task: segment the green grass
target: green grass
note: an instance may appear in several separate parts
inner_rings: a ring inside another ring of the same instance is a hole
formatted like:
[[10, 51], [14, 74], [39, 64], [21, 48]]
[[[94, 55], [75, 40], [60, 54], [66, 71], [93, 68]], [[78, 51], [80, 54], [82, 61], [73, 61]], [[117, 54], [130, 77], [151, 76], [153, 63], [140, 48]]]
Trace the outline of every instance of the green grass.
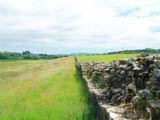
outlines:
[[88, 95], [83, 83], [80, 78], [80, 76], [76, 70], [74, 63], [74, 57], [69, 57], [67, 58], [62, 58], [54, 60], [43, 60], [33, 61], [35, 60], [29, 61], [25, 60], [21, 61], [0, 61], [0, 120], [94, 120], [94, 115], [93, 108], [89, 101]]
[[99, 55], [85, 56], [78, 56], [78, 59], [82, 62], [92, 62], [90, 61], [99, 62], [106, 62], [106, 63], [110, 62], [114, 60], [118, 60], [127, 58], [131, 58], [136, 56], [139, 54], [114, 54], [110, 55]]
[[[74, 57], [69, 57], [67, 58], [63, 58], [52, 60], [26, 60], [0, 61], [0, 120], [94, 120], [94, 111], [92, 105], [90, 104], [88, 94], [78, 72], [76, 70], [74, 63]], [[115, 55], [105, 55], [83, 56], [78, 56], [79, 61], [92, 61], [109, 62], [113, 60], [135, 57], [138, 54], [117, 54]]]

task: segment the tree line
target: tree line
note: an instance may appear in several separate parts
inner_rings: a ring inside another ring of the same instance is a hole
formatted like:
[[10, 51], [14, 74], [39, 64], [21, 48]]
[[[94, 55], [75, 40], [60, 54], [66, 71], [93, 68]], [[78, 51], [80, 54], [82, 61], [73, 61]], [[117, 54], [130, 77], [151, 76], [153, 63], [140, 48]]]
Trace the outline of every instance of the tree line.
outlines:
[[147, 53], [156, 54], [160, 54], [160, 49], [159, 49], [145, 48], [147, 49], [143, 49], [131, 50], [126, 50], [114, 52], [110, 52], [107, 54], [121, 54], [119, 53], [124, 54], [122, 53], [127, 54], [132, 54], [136, 53], [134, 54], [139, 53]]
[[61, 55], [63, 54], [55, 55], [41, 54], [34, 54], [29, 51], [25, 51], [21, 53], [13, 52], [0, 52], [0, 59], [25, 59], [32, 60], [47, 59], [54, 59], [62, 57], [67, 57], [67, 55]]

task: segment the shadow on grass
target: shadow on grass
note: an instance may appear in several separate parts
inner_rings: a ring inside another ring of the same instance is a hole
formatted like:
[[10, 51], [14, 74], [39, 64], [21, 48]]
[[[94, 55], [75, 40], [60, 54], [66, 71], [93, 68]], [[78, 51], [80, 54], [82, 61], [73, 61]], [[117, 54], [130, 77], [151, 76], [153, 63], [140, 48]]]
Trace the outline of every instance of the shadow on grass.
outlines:
[[83, 113], [83, 120], [96, 120], [95, 111], [93, 106], [90, 101], [89, 96], [89, 94], [86, 87], [86, 83], [82, 80], [81, 75], [77, 69], [76, 70], [74, 74], [75, 79], [78, 84], [80, 84], [81, 87], [79, 88], [80, 90], [79, 89], [80, 93], [80, 96], [82, 96], [82, 99], [80, 100], [84, 101], [84, 97], [85, 97], [86, 107], [87, 105], [87, 110], [84, 110]]

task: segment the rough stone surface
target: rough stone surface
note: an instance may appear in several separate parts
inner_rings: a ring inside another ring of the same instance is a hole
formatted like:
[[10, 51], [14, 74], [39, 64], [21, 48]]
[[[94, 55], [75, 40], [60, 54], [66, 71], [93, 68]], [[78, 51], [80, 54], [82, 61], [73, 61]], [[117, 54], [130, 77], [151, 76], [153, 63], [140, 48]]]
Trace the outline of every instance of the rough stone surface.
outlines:
[[[99, 116], [100, 120], [106, 120], [110, 119], [114, 120], [129, 119], [157, 119], [160, 115], [160, 109], [156, 107], [160, 105], [160, 55], [153, 55], [143, 54], [133, 58], [124, 60], [114, 61], [108, 64], [97, 62], [79, 62], [76, 58], [76, 65], [78, 69], [82, 75], [83, 80], [86, 81], [86, 84], [91, 95], [91, 99], [92, 103], [96, 103], [95, 106], [97, 106], [97, 116]], [[119, 106], [122, 104], [125, 104], [123, 109]], [[151, 113], [147, 110], [151, 109]], [[115, 107], [115, 111], [113, 110]], [[120, 108], [120, 112], [118, 112]], [[156, 110], [156, 114], [154, 114], [155, 112]]]
[[154, 69], [154, 73], [157, 78], [160, 78], [160, 69]]

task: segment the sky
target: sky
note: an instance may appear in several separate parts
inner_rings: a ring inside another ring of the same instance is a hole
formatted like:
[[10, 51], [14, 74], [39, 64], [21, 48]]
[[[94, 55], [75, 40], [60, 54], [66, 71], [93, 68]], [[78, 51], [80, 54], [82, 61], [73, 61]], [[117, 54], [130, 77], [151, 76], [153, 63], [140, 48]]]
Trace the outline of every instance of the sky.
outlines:
[[151, 48], [160, 49], [160, 0], [0, 0], [0, 51], [8, 51], [21, 52], [27, 50], [29, 50], [34, 53], [64, 54], [69, 53], [102, 53], [106, 52], [122, 50], [131, 49], [138, 49]]

